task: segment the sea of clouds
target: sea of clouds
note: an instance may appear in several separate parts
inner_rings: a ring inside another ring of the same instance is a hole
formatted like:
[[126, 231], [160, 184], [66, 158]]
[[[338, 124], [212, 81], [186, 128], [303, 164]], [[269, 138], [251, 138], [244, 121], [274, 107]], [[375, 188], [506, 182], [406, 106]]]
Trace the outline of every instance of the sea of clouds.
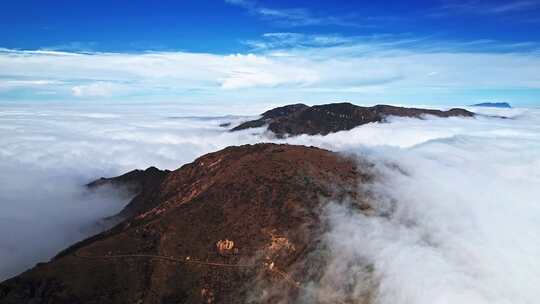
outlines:
[[323, 279], [304, 297], [334, 303], [352, 297], [365, 295], [365, 286], [376, 286], [369, 296], [377, 303], [533, 303], [538, 300], [540, 278], [540, 109], [529, 108], [501, 109], [473, 109], [486, 114], [503, 115], [509, 119], [482, 116], [475, 118], [430, 118], [424, 119], [392, 118], [387, 124], [371, 124], [325, 136], [300, 136], [284, 140], [274, 139], [261, 129], [231, 133], [219, 125], [228, 122], [235, 124], [265, 110], [266, 106], [245, 108], [207, 107], [174, 104], [58, 105], [0, 105], [0, 280], [10, 277], [41, 261], [45, 261], [67, 246], [97, 231], [93, 223], [120, 210], [130, 198], [125, 195], [110, 191], [91, 193], [83, 185], [102, 176], [114, 176], [136, 168], [155, 166], [164, 169], [175, 169], [206, 153], [232, 145], [269, 141], [313, 145], [369, 159], [374, 165], [378, 178], [368, 186], [377, 199], [374, 203], [375, 216], [366, 216], [335, 203], [324, 214], [332, 229], [323, 237], [333, 252]]

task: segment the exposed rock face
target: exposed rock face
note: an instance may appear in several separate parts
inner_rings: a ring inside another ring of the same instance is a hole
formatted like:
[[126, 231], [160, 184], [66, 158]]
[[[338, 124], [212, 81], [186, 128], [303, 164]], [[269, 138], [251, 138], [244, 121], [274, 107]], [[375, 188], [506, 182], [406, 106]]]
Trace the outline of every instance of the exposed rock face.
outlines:
[[141, 192], [133, 200], [132, 217], [111, 229], [68, 248], [52, 260], [0, 284], [0, 303], [246, 303], [283, 303], [294, 302], [307, 282], [320, 280], [324, 259], [310, 257], [317, 250], [321, 250], [318, 238], [325, 227], [319, 211], [331, 200], [346, 200], [361, 210], [369, 210], [366, 199], [358, 187], [371, 179], [357, 167], [357, 162], [328, 151], [310, 147], [266, 144], [227, 148], [204, 156], [172, 172], [166, 172], [152, 169], [133, 172], [115, 179], [101, 180], [91, 184], [92, 188], [105, 182], [118, 183], [136, 180]]
[[345, 130], [349, 130], [361, 125], [374, 122], [383, 122], [389, 116], [411, 117], [420, 118], [424, 115], [431, 115], [441, 117], [449, 117], [456, 116], [471, 117], [475, 114], [463, 109], [456, 108], [446, 111], [428, 109], [408, 108], [385, 105], [379, 105], [371, 107], [362, 107], [347, 103], [336, 103], [309, 107], [303, 104], [298, 104], [281, 107], [263, 113], [261, 118], [243, 123], [230, 131], [235, 131], [268, 125], [268, 129], [274, 133], [279, 137], [284, 137], [288, 135], [298, 135], [303, 134], [314, 135], [318, 134], [325, 135], [331, 133]]

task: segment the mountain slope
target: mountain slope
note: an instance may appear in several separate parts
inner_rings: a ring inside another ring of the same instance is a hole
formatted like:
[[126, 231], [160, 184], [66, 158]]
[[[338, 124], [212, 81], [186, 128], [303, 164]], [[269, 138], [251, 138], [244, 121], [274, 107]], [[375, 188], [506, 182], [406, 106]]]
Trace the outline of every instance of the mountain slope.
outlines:
[[44, 263], [14, 278], [0, 284], [0, 303], [9, 303], [273, 303], [293, 301], [301, 292], [307, 282], [319, 281], [325, 261], [319, 257], [324, 251], [318, 238], [326, 227], [319, 212], [330, 200], [347, 201], [361, 210], [369, 210], [367, 199], [359, 189], [360, 184], [369, 182], [368, 165], [358, 168], [358, 162], [325, 150], [311, 147], [265, 144], [227, 148], [204, 156], [168, 174], [156, 185], [151, 184], [150, 193], [144, 186], [132, 202], [136, 207], [133, 216], [110, 230], [68, 248], [48, 263]]

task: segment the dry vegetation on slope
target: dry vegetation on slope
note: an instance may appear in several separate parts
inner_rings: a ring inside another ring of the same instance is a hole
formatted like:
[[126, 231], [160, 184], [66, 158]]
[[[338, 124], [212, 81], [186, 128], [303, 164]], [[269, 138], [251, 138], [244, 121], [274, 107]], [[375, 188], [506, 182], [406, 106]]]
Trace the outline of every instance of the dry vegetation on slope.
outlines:
[[[298, 300], [308, 282], [316, 282], [323, 277], [325, 247], [319, 237], [325, 229], [325, 223], [321, 216], [321, 209], [330, 201], [348, 202], [360, 210], [369, 210], [366, 199], [358, 187], [370, 180], [370, 176], [353, 160], [328, 151], [310, 147], [268, 144], [260, 144], [226, 148], [219, 152], [208, 154], [172, 172], [139, 171], [137, 175], [129, 175], [147, 181], [138, 183], [140, 192], [123, 213], [134, 215], [110, 230], [72, 246], [48, 263], [44, 263], [0, 285], [0, 303], [240, 303], [245, 302], [268, 303], [282, 303]], [[100, 181], [91, 185], [99, 188], [99, 183], [122, 183], [120, 178]], [[150, 175], [158, 182], [154, 183], [147, 180]], [[124, 181], [135, 181], [124, 176]]]

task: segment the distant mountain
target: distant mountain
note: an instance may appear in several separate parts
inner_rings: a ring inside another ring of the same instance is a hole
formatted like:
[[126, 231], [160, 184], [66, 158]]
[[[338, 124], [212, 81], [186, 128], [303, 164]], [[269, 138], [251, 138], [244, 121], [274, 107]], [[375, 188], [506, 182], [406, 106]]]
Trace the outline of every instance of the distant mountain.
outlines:
[[[122, 214], [130, 214], [125, 220], [113, 228], [76, 244], [60, 253], [48, 263], [40, 263], [30, 270], [0, 284], [0, 304], [37, 303], [73, 304], [156, 303], [298, 303], [300, 291], [322, 282], [325, 276], [325, 248], [321, 243], [321, 234], [327, 229], [322, 211], [328, 202], [344, 202], [368, 214], [371, 210], [362, 185], [370, 181], [369, 166], [329, 151], [311, 147], [269, 144], [259, 144], [228, 148], [202, 157], [172, 172], [150, 168], [144, 171], [134, 171], [116, 178], [99, 180], [89, 185], [93, 188], [108, 185], [127, 187], [138, 193]], [[367, 302], [370, 292], [357, 296]], [[368, 303], [355, 298], [360, 303]]]
[[471, 105], [471, 106], [480, 107], [485, 107], [502, 108], [511, 108], [511, 106], [509, 103], [503, 102], [487, 102], [485, 103], [480, 103]]
[[384, 122], [388, 116], [410, 117], [421, 118], [425, 115], [431, 115], [441, 117], [450, 117], [454, 116], [473, 117], [474, 113], [468, 111], [463, 109], [456, 108], [446, 111], [428, 109], [410, 108], [400, 107], [385, 105], [378, 105], [371, 107], [363, 107], [354, 105], [350, 103], [335, 103], [333, 104], [319, 105], [310, 107], [304, 104], [294, 104], [276, 108], [261, 114], [261, 118], [245, 122], [231, 129], [231, 131], [236, 131], [268, 125], [268, 129], [274, 133], [279, 137], [292, 136], [304, 134], [313, 135], [319, 134], [324, 135], [345, 130], [349, 130], [361, 125], [374, 122]]

